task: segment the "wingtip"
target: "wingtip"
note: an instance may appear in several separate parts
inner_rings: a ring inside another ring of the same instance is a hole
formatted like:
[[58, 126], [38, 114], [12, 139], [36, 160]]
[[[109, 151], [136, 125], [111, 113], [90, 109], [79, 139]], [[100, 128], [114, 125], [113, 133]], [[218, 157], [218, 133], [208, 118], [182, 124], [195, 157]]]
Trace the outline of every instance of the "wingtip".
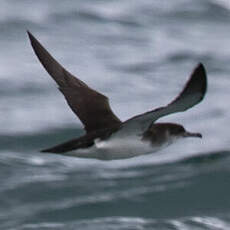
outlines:
[[26, 30], [28, 36], [31, 37], [32, 35], [30, 31], [28, 30]]
[[173, 102], [173, 103], [183, 97], [186, 97], [187, 95], [196, 94], [200, 96], [196, 98], [198, 99], [197, 100], [193, 102], [192, 106], [189, 107], [189, 108], [202, 101], [207, 91], [207, 86], [208, 84], [206, 71], [204, 65], [200, 61], [194, 69], [182, 92], [179, 95]]
[[201, 70], [202, 71], [206, 74], [206, 70], [204, 65], [201, 61], [200, 64], [199, 62], [196, 68], [197, 70]]
[[53, 150], [55, 149], [50, 148], [48, 149], [46, 149], [40, 150], [40, 153], [50, 153], [53, 154], [51, 153], [55, 154], [59, 154], [63, 152], [59, 151], [61, 152], [57, 151]]
[[51, 153], [52, 152], [50, 148], [46, 149], [43, 149], [39, 151], [42, 153]]
[[45, 153], [47, 151], [45, 150], [40, 150], [41, 153]]
[[46, 148], [48, 149], [43, 149], [39, 151], [42, 153], [59, 153], [59, 152], [54, 150], [54, 148]]
[[26, 31], [31, 43], [32, 43], [32, 42], [35, 38], [32, 33], [28, 30]]
[[201, 79], [202, 77], [203, 81], [203, 85], [202, 89], [203, 97], [207, 90], [207, 75], [206, 70], [204, 64], [200, 62], [195, 70], [195, 72], [197, 72]]
[[207, 85], [207, 75], [206, 70], [204, 64], [200, 62], [201, 63], [198, 63], [196, 67], [194, 69], [191, 75], [191, 79], [193, 79], [198, 82], [200, 82], [201, 80], [202, 84]]

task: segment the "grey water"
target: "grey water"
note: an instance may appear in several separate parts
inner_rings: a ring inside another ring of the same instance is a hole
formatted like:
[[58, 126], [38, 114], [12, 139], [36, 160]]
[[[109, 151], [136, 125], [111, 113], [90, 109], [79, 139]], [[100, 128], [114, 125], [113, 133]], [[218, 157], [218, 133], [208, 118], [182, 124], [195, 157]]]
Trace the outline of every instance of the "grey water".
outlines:
[[[0, 161], [0, 230], [67, 229], [105, 230], [180, 229], [186, 230], [193, 229], [230, 229], [230, 131], [230, 4], [228, 0], [176, 0], [172, 1], [160, 0], [131, 0], [107, 0], [29, 1], [2, 0], [0, 10]], [[25, 30], [30, 30], [42, 43], [66, 68], [93, 88], [108, 96], [113, 110], [123, 121], [134, 115], [169, 103], [180, 91], [195, 66], [201, 61], [207, 68], [209, 85], [206, 97], [200, 104], [188, 111], [166, 117], [160, 120], [181, 123], [189, 130], [203, 133], [203, 140], [189, 139], [169, 147], [161, 152], [125, 160], [106, 162], [95, 160], [87, 160], [41, 153], [39, 150], [76, 137], [83, 133], [82, 125], [69, 108], [55, 84], [42, 67], [35, 56], [29, 43]]]

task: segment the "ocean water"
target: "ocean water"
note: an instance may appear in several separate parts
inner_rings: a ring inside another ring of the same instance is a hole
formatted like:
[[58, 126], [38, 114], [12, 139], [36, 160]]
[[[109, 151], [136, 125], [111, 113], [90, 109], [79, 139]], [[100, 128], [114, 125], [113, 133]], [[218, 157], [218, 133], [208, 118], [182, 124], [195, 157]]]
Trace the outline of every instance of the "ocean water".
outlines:
[[[75, 1], [45, 0], [30, 1], [2, 0], [0, 11], [0, 136], [0, 230], [58, 229], [131, 230], [158, 229], [175, 230], [230, 229], [230, 134], [229, 130], [230, 112], [230, 4], [228, 0], [176, 0], [172, 1], [160, 0], [115, 0], [79, 0]], [[137, 114], [169, 103], [180, 91], [196, 64], [202, 61], [207, 69], [209, 86], [206, 97], [200, 104], [188, 111], [165, 117], [162, 121], [177, 122], [183, 124], [188, 130], [203, 133], [203, 139], [189, 139], [169, 147], [161, 152], [131, 159], [106, 162], [95, 160], [88, 160], [41, 153], [40, 150], [83, 134], [82, 126], [80, 122], [68, 107], [63, 97], [52, 80], [41, 66], [33, 52], [25, 30], [30, 30], [54, 56], [69, 70], [92, 87], [108, 96], [114, 112], [123, 120]]]

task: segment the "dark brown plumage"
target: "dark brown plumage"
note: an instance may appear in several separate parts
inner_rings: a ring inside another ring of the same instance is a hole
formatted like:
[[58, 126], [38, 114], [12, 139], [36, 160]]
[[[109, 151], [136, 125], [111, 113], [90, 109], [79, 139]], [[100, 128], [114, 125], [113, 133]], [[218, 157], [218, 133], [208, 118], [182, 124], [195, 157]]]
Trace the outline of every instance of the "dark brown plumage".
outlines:
[[[181, 125], [169, 123], [155, 123], [155, 121], [162, 117], [172, 113], [185, 111], [198, 103], [203, 99], [207, 89], [207, 79], [204, 66], [200, 63], [194, 70], [181, 93], [169, 104], [166, 106], [155, 109], [133, 117], [122, 123], [119, 118], [114, 114], [110, 107], [109, 102], [107, 97], [91, 88], [83, 82], [74, 76], [58, 63], [40, 43], [30, 32], [28, 32], [29, 38], [35, 53], [42, 64], [52, 78], [56, 81], [68, 104], [72, 110], [82, 122], [86, 131], [85, 135], [62, 144], [43, 150], [43, 152], [63, 153], [79, 149], [86, 149], [95, 146], [95, 140], [104, 141], [112, 138], [122, 140], [127, 138], [127, 136], [131, 138], [141, 136], [143, 141], [148, 140], [155, 144], [158, 142], [167, 141], [166, 135], [170, 130], [172, 135], [177, 135], [173, 132], [179, 130]], [[190, 133], [185, 131], [185, 134], [179, 133], [180, 135], [201, 137], [201, 134], [197, 133]], [[162, 131], [163, 133], [158, 133]]]
[[31, 44], [38, 58], [51, 77], [55, 80], [58, 85], [60, 90], [66, 98], [68, 104], [74, 113], [77, 115], [84, 125], [85, 129], [88, 133], [92, 131], [103, 129], [106, 127], [112, 127], [121, 124], [121, 122], [115, 115], [112, 111], [109, 104], [107, 97], [100, 93], [94, 90], [89, 87], [83, 82], [74, 76], [70, 73], [55, 60], [49, 53], [38, 41], [28, 30], [29, 39], [30, 37]]

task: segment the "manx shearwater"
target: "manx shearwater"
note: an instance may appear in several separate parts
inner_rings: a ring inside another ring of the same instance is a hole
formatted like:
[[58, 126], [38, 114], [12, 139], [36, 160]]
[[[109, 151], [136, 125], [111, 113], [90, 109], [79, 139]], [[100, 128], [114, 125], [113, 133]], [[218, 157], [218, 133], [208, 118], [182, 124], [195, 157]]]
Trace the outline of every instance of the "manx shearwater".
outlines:
[[207, 80], [205, 68], [201, 63], [195, 68], [181, 93], [170, 103], [166, 106], [155, 109], [133, 117], [123, 122], [114, 114], [110, 107], [108, 99], [106, 96], [96, 91], [74, 76], [58, 63], [33, 35], [28, 31], [29, 38], [35, 53], [42, 64], [51, 77], [56, 81], [68, 104], [72, 110], [83, 123], [86, 134], [82, 136], [59, 145], [41, 151], [60, 154], [77, 157], [88, 158], [93, 158], [105, 160], [122, 159], [155, 152], [181, 138], [190, 137], [202, 137], [200, 133], [193, 133], [186, 131], [182, 125], [173, 123], [160, 123], [156, 122], [159, 118], [173, 113], [185, 111], [200, 102], [204, 97], [207, 87]]

